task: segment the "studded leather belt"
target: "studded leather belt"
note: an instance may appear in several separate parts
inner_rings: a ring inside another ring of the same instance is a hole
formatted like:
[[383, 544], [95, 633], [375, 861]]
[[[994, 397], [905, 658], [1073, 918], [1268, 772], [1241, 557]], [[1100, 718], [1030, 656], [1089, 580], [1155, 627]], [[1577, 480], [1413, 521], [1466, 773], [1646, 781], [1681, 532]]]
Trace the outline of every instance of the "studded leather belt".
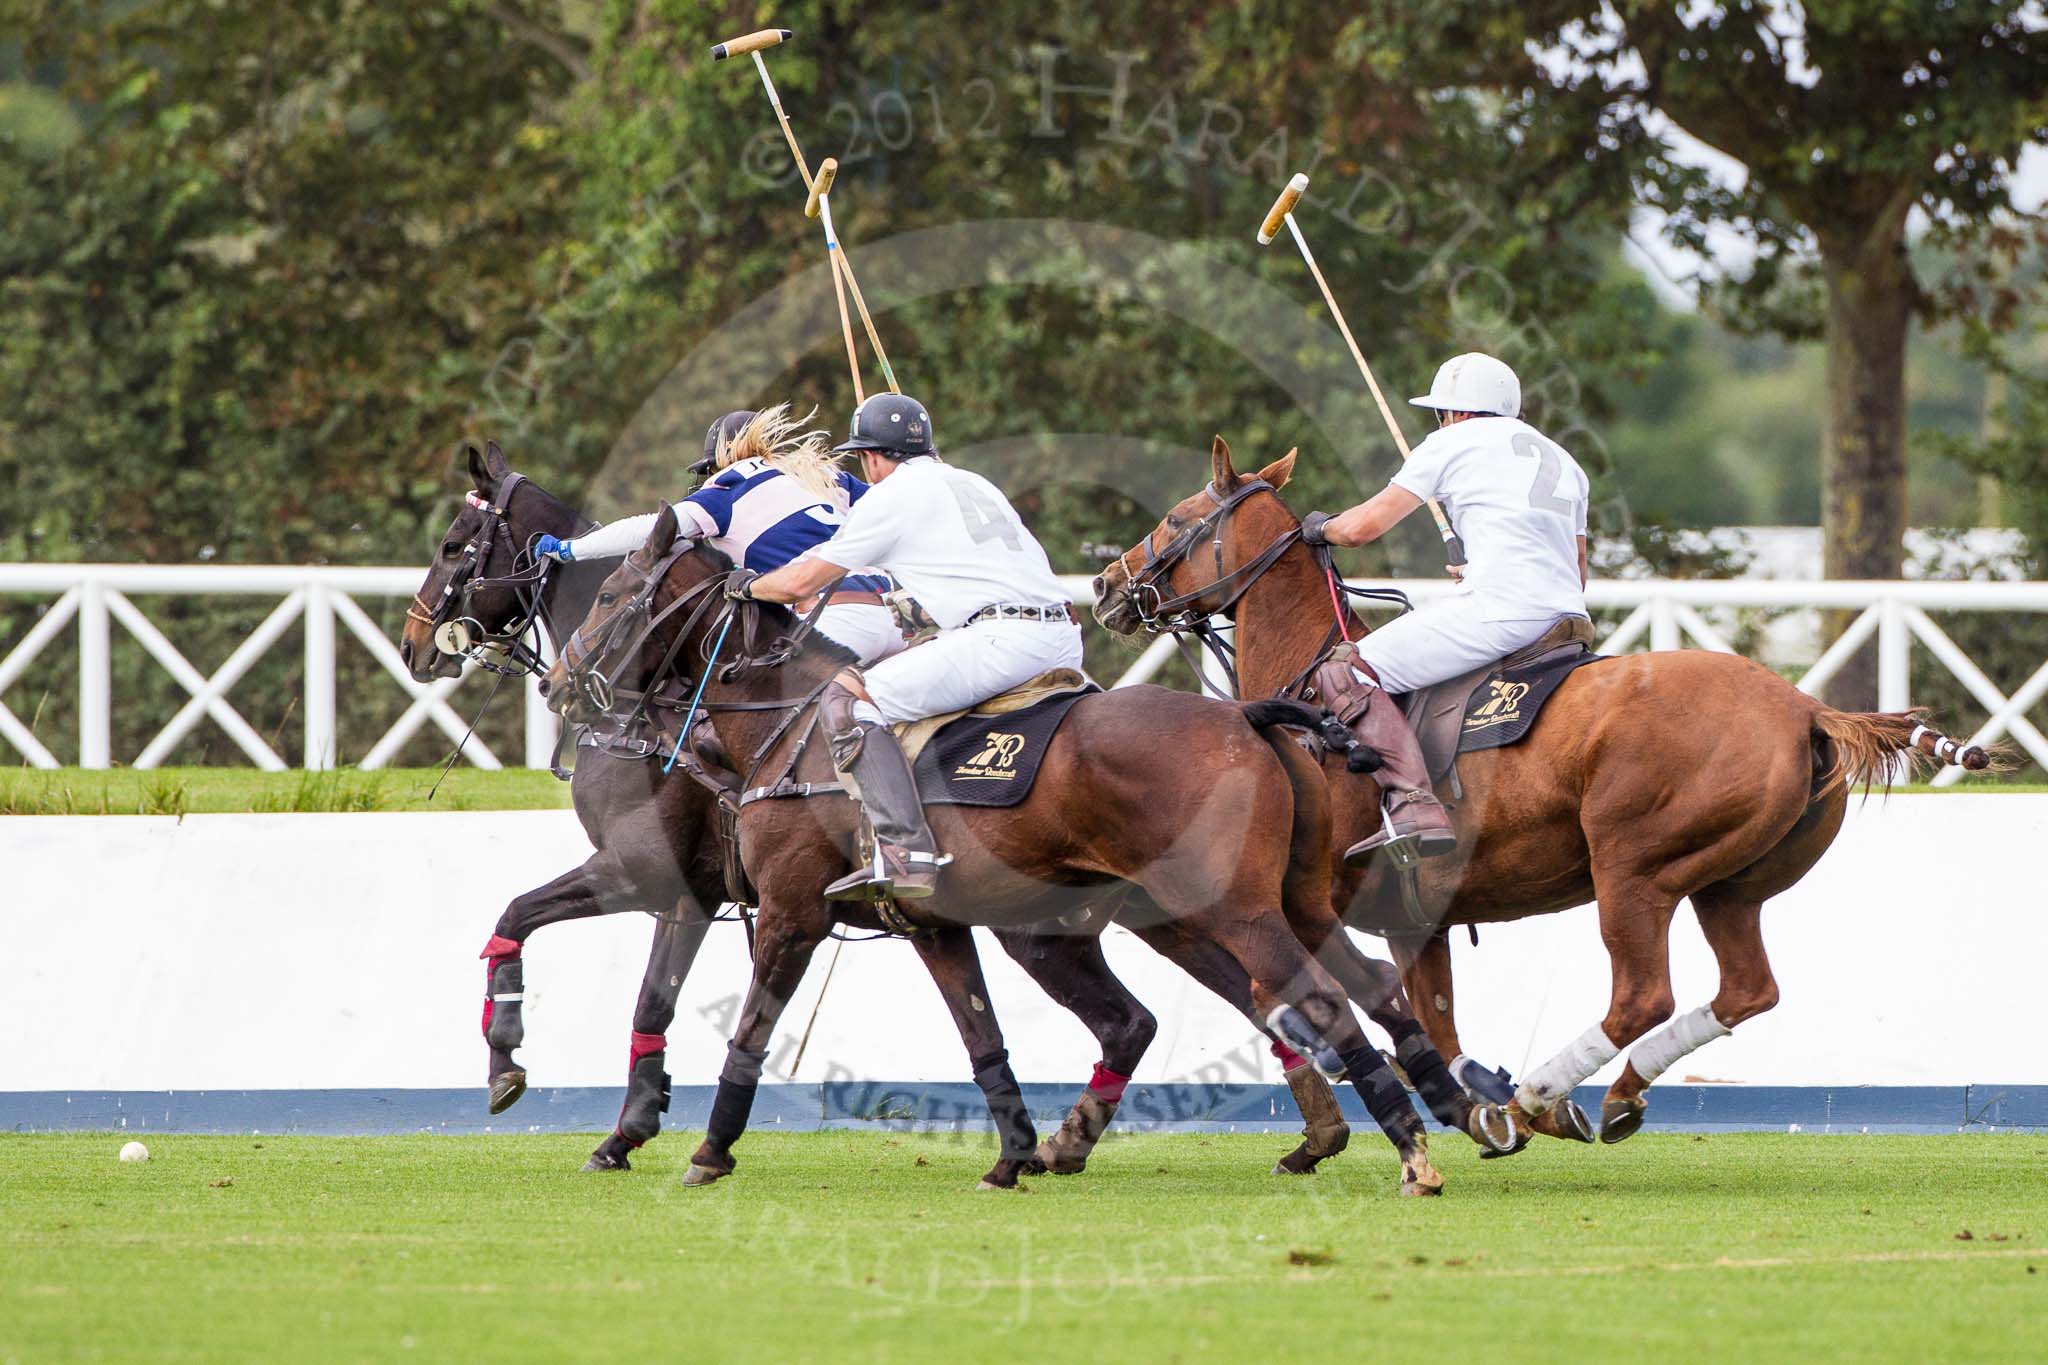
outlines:
[[970, 616], [965, 624], [971, 625], [984, 620], [997, 619], [1013, 619], [1049, 622], [1067, 622], [1079, 624], [1071, 604], [1048, 607], [1008, 604], [998, 604], [985, 607]]

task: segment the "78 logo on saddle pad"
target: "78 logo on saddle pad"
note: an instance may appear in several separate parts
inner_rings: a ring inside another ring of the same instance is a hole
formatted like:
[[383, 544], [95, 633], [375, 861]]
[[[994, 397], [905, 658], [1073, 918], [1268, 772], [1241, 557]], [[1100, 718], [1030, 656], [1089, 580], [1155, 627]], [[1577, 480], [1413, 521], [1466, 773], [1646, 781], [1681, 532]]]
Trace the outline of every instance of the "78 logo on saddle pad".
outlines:
[[1024, 734], [991, 731], [986, 734], [984, 746], [968, 760], [955, 768], [952, 776], [957, 779], [1013, 780], [1017, 775], [1016, 762], [1025, 745]]

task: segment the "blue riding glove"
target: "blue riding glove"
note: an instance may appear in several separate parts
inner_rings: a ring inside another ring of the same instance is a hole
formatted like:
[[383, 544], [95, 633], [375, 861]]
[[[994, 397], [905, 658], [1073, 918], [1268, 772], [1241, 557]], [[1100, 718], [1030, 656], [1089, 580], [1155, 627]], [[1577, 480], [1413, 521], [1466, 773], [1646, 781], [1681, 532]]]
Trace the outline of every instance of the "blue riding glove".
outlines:
[[536, 555], [557, 560], [561, 562], [573, 562], [572, 541], [559, 539], [553, 535], [541, 534], [536, 539], [534, 548]]

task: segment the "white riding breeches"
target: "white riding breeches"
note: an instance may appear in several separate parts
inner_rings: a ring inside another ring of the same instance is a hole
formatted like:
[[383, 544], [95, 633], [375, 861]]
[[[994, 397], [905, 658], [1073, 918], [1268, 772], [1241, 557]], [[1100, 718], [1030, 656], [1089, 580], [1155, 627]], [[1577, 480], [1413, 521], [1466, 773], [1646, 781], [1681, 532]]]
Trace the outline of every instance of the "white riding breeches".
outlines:
[[1072, 622], [992, 619], [940, 633], [932, 640], [900, 652], [865, 671], [865, 688], [885, 720], [892, 724], [963, 710], [1008, 690], [1050, 669], [1083, 669], [1081, 630]]
[[821, 612], [815, 628], [818, 633], [854, 652], [864, 668], [902, 651], [906, 644], [893, 612], [886, 606], [861, 603], [842, 603], [828, 606]]
[[1388, 693], [1405, 693], [1496, 663], [1507, 655], [1536, 641], [1554, 624], [1556, 617], [1527, 620], [1487, 620], [1485, 606], [1475, 597], [1462, 595], [1420, 607], [1370, 632], [1357, 646], [1361, 661], [1370, 665]]

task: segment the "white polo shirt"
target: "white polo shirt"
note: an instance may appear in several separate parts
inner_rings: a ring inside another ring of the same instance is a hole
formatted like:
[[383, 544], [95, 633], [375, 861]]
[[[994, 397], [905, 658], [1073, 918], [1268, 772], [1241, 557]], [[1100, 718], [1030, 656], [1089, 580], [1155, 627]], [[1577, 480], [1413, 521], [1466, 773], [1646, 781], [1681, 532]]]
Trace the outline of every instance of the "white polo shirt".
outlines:
[[957, 628], [982, 607], [1000, 604], [1057, 607], [1070, 602], [1040, 545], [1024, 526], [1004, 494], [984, 477], [930, 456], [910, 459], [865, 492], [834, 536], [807, 553], [843, 568], [879, 568], [889, 574], [945, 628]]
[[1465, 546], [1469, 562], [1463, 580], [1479, 604], [1481, 620], [1524, 621], [1587, 613], [1579, 574], [1577, 538], [1586, 534], [1590, 485], [1588, 477], [1568, 452], [1519, 419], [1486, 416], [1469, 418], [1438, 430], [1417, 446], [1390, 483], [1421, 498], [1438, 498]]

